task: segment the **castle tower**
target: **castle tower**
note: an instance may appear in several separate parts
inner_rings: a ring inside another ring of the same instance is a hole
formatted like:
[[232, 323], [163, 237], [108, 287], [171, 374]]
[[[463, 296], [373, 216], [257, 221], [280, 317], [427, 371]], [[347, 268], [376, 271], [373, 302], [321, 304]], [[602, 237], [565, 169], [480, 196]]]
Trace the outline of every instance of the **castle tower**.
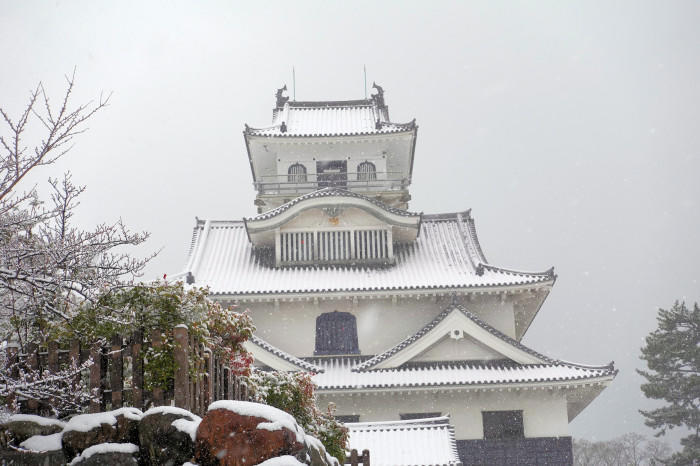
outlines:
[[332, 401], [349, 428], [351, 447], [372, 450], [372, 464], [572, 464], [572, 450], [568, 424], [613, 380], [617, 372], [612, 364], [597, 366], [569, 363], [543, 354], [520, 343], [556, 281], [553, 269], [530, 273], [489, 264], [479, 242], [471, 210], [428, 215], [407, 210], [417, 128], [415, 123], [391, 124], [382, 89], [376, 85], [377, 93], [365, 101], [289, 102], [279, 90], [271, 127], [255, 129], [246, 126], [244, 136], [257, 193], [258, 216], [241, 220], [220, 221], [198, 220], [184, 276], [197, 285], [209, 286], [215, 300], [249, 309], [258, 331], [247, 344], [257, 366], [268, 370], [313, 372], [321, 409]]

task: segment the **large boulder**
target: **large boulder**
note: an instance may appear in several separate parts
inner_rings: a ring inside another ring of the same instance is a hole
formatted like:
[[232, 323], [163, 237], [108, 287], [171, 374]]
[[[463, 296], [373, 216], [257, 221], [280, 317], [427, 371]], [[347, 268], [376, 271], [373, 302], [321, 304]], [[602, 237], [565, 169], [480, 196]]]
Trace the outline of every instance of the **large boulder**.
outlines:
[[100, 466], [104, 465], [117, 466], [138, 466], [138, 461], [139, 447], [131, 443], [104, 443], [89, 447], [85, 450], [71, 462], [71, 466], [75, 465], [84, 466]]
[[8, 446], [16, 446], [33, 436], [45, 436], [61, 432], [65, 426], [64, 422], [57, 420], [34, 415], [17, 414], [10, 417], [8, 421], [0, 426], [0, 448], [8, 448]]
[[142, 464], [155, 465], [179, 465], [191, 460], [194, 454], [194, 447], [195, 435], [201, 418], [183, 409], [165, 406], [150, 409], [144, 413], [139, 426], [139, 442], [141, 446]]
[[273, 407], [251, 402], [222, 400], [211, 404], [196, 433], [195, 460], [200, 466], [218, 465], [239, 466], [248, 466], [258, 464], [266, 460], [285, 455], [305, 459], [305, 435], [292, 416]]
[[70, 419], [63, 430], [62, 443], [64, 453], [68, 462], [85, 450], [92, 446], [105, 443], [136, 443], [138, 439], [138, 426], [142, 415], [141, 411], [135, 408], [123, 408], [109, 412], [79, 415]]

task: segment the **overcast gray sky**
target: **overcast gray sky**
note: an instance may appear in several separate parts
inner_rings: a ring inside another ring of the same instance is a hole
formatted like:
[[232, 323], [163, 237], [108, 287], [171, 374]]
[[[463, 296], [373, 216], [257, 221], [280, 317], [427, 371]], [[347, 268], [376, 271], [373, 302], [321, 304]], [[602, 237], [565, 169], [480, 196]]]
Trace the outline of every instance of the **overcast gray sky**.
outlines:
[[637, 409], [651, 406], [639, 391], [640, 377], [634, 373], [644, 336], [655, 327], [656, 308], [670, 306], [675, 299], [700, 300], [700, 246], [697, 235], [700, 224], [700, 3], [688, 1], [510, 2], [192, 2], [0, 1], [0, 105], [17, 114], [39, 79], [58, 97], [63, 89], [63, 75], [77, 66], [76, 103], [98, 96], [101, 90], [114, 92], [110, 107], [92, 121], [91, 127], [61, 164], [41, 170], [37, 181], [71, 168], [76, 182], [88, 185], [77, 218], [84, 227], [122, 217], [131, 228], [151, 231], [147, 250], [164, 249], [148, 268], [147, 279], [182, 269], [195, 218], [237, 218], [253, 214], [254, 193], [242, 135], [243, 123], [261, 126], [270, 122], [275, 88], [291, 83], [291, 67], [296, 66], [298, 100], [363, 98], [363, 66], [367, 65], [368, 81], [383, 84], [393, 121], [417, 120], [419, 126], [411, 209], [428, 212], [473, 209], [481, 242], [491, 263], [538, 271], [554, 265], [560, 278], [526, 336], [525, 343], [553, 356], [585, 363], [615, 362], [621, 371], [615, 382], [570, 425], [574, 435], [602, 439], [633, 431], [649, 434]]

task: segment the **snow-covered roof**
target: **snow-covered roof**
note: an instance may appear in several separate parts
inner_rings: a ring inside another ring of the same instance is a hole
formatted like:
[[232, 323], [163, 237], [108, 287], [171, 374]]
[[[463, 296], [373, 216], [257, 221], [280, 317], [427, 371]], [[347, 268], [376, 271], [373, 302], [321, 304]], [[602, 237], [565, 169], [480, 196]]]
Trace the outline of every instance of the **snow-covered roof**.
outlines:
[[361, 364], [361, 359], [356, 357], [330, 357], [310, 360], [316, 365], [324, 369], [323, 373], [316, 374], [313, 378], [320, 391], [413, 388], [445, 387], [458, 386], [480, 388], [502, 385], [549, 385], [561, 382], [573, 384], [580, 382], [590, 383], [596, 380], [603, 382], [611, 380], [617, 372], [612, 366], [590, 367], [560, 362], [549, 364], [532, 364], [522, 365], [507, 361], [478, 362], [460, 361], [430, 362], [409, 364], [396, 368], [365, 371], [353, 370]]
[[556, 280], [552, 269], [542, 272], [521, 272], [489, 265], [479, 245], [470, 212], [423, 216], [419, 238], [409, 244], [397, 244], [394, 250], [395, 264], [387, 267], [358, 265], [274, 267], [274, 252], [266, 248], [253, 248], [246, 233], [244, 221], [210, 221], [198, 220], [195, 228], [188, 262], [182, 275], [192, 274], [196, 284], [209, 287], [212, 294], [234, 297], [285, 294], [395, 290], [477, 289], [526, 285], [550, 285]]
[[344, 424], [349, 430], [348, 449], [357, 449], [360, 453], [365, 449], [370, 450], [370, 461], [373, 466], [406, 466], [431, 465], [435, 466], [460, 465], [453, 428], [449, 423], [449, 417], [434, 418], [403, 421], [348, 423]]
[[[289, 363], [294, 366], [299, 370], [317, 373], [323, 372], [323, 368], [293, 356], [274, 346], [257, 336], [253, 335], [248, 341], [259, 348]], [[273, 367], [277, 370], [282, 368]], [[252, 351], [256, 357], [255, 351]], [[256, 359], [260, 359], [258, 356]]]
[[[534, 350], [527, 347], [496, 329], [482, 320], [459, 304], [452, 304], [439, 313], [434, 319], [413, 335], [405, 339], [393, 347], [379, 354], [357, 366], [353, 371], [365, 371], [374, 368], [383, 362], [397, 355], [418, 342], [425, 337], [451, 314], [456, 313], [463, 315], [470, 322], [474, 323], [478, 329], [482, 330], [493, 336], [514, 350], [508, 353], [519, 355], [523, 353], [533, 358], [524, 357], [525, 360], [530, 360], [537, 363], [546, 363], [555, 364], [559, 362], [541, 354]], [[432, 340], [430, 344], [435, 343]]]
[[415, 120], [408, 123], [394, 123], [389, 121], [387, 108], [378, 104], [375, 98], [362, 100], [309, 102], [305, 101], [287, 101], [283, 107], [274, 109], [272, 125], [260, 128], [253, 128], [246, 125], [245, 136], [285, 137], [334, 136], [347, 136], [396, 133], [414, 131], [416, 127]]

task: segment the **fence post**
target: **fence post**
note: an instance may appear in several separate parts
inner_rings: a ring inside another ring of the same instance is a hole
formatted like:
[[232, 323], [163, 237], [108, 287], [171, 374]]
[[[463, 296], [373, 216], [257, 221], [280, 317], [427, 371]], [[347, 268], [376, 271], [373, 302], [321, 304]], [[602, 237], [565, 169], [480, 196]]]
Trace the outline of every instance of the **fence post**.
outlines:
[[6, 364], [8, 369], [9, 367], [12, 378], [19, 378], [19, 369], [18, 365], [19, 359], [18, 352], [19, 354], [19, 344], [15, 342], [9, 342], [6, 347], [6, 357], [7, 355]]
[[90, 393], [92, 398], [91, 400], [89, 409], [90, 413], [95, 413], [100, 412], [102, 402], [101, 371], [102, 361], [101, 346], [98, 344], [94, 344], [90, 350], [90, 355], [93, 361], [93, 364], [90, 368], [89, 383]]
[[350, 464], [353, 466], [358, 466], [358, 453], [356, 449], [352, 449], [351, 451], [350, 458]]
[[[36, 371], [36, 375], [39, 376], [39, 362], [38, 347], [35, 343], [31, 343], [27, 345], [27, 351], [28, 353], [27, 358], [29, 367], [32, 371]], [[28, 399], [27, 406], [30, 412], [34, 414], [38, 414], [39, 403], [38, 400], [32, 399]]]
[[362, 454], [362, 462], [363, 466], [370, 466], [370, 454], [369, 450], [365, 449]]
[[112, 410], [122, 406], [123, 376], [123, 363], [122, 344], [123, 340], [121, 335], [116, 335], [112, 337], [111, 348], [111, 361], [110, 382], [111, 390]]
[[143, 362], [141, 358], [141, 353], [143, 341], [143, 334], [142, 330], [133, 331], [131, 348], [132, 364], [132, 384], [133, 406], [139, 409], [143, 409], [143, 387], [144, 381], [143, 366]]
[[[6, 367], [9, 371], [11, 377], [17, 379], [19, 376], [19, 368], [18, 366], [19, 358], [18, 354], [19, 350], [19, 344], [15, 342], [9, 342], [6, 347]], [[6, 399], [6, 405], [10, 407], [14, 406], [16, 400], [14, 394]]]
[[175, 366], [174, 381], [174, 388], [175, 406], [189, 410], [190, 399], [189, 392], [189, 381], [188, 354], [189, 346], [187, 325], [181, 324], [174, 327], [174, 338], [175, 342], [174, 353]]
[[204, 348], [204, 353], [206, 368], [206, 372], [204, 380], [204, 387], [203, 391], [205, 396], [203, 410], [206, 410], [213, 401], [213, 388], [212, 384], [213, 368], [213, 356], [211, 350], [208, 348]]
[[57, 373], [59, 368], [58, 351], [58, 343], [55, 341], [48, 342], [47, 357], [48, 368], [51, 373]]
[[[162, 337], [160, 329], [152, 329], [151, 336], [152, 348], [157, 351], [162, 345]], [[153, 399], [153, 406], [162, 406], [164, 401], [163, 390], [161, 387], [154, 387], [152, 395]]]
[[240, 383], [240, 401], [249, 401], [249, 398], [248, 387], [246, 383]]

